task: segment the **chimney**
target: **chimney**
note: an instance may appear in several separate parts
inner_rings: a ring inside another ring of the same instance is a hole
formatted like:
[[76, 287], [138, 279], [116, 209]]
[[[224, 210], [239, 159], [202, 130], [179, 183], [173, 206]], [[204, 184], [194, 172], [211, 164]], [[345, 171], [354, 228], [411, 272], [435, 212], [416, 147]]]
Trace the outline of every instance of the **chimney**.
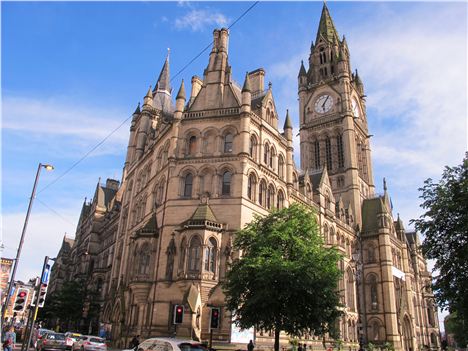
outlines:
[[264, 89], [264, 80], [265, 72], [263, 68], [259, 68], [259, 69], [253, 71], [249, 73], [249, 77], [251, 90], [252, 94], [259, 93], [257, 92], [262, 92]]
[[117, 180], [108, 178], [106, 181], [106, 185], [105, 187], [109, 189], [112, 189], [117, 191], [119, 188], [120, 182]]

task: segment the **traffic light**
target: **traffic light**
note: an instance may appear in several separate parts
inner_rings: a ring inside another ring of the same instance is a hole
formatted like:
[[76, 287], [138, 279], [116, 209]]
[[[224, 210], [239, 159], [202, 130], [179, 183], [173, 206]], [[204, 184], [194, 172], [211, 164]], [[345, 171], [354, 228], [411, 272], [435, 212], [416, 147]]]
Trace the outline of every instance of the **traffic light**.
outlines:
[[40, 288], [38, 302], [38, 307], [43, 307], [45, 302], [45, 299], [48, 287], [48, 284], [42, 283]]
[[26, 306], [27, 301], [29, 293], [29, 290], [25, 288], [19, 288], [17, 292], [13, 309], [16, 312], [23, 312]]
[[174, 324], [181, 324], [183, 321], [184, 310], [184, 306], [182, 305], [175, 305], [174, 308]]
[[220, 309], [221, 308], [214, 307], [212, 308], [211, 309], [210, 329], [215, 329], [219, 328]]

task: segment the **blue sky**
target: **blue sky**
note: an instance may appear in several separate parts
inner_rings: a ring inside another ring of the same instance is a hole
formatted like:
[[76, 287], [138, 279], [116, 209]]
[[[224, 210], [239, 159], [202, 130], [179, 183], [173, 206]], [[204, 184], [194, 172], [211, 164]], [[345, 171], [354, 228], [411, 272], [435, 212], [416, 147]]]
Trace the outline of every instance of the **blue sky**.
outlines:
[[[212, 41], [213, 28], [227, 26], [250, 6], [252, 2], [2, 2], [2, 52], [2, 201], [4, 256], [14, 257], [38, 162], [51, 163], [57, 168], [53, 173], [42, 173], [39, 190], [58, 177], [131, 114], [159, 73], [169, 47], [172, 76]], [[380, 192], [382, 178], [386, 176], [394, 207], [406, 223], [420, 214], [417, 189], [427, 177], [439, 178], [444, 165], [459, 164], [467, 147], [467, 89], [466, 4], [462, 2], [327, 2], [339, 35], [346, 35], [351, 54], [352, 68], [358, 69], [365, 86], [367, 101], [375, 182]], [[242, 83], [245, 72], [261, 67], [266, 70], [266, 82], [271, 81], [276, 104], [281, 116], [289, 109], [297, 127], [297, 76], [301, 59], [307, 61], [310, 44], [315, 37], [322, 6], [322, 2], [259, 2], [230, 32], [229, 59], [235, 80]], [[128, 135], [128, 124], [120, 129], [103, 145], [65, 176], [39, 194], [34, 206], [17, 278], [24, 279], [37, 275], [44, 255], [55, 256], [65, 232], [73, 237], [83, 199], [92, 197], [98, 178], [116, 177], [120, 180]], [[182, 78], [188, 83], [193, 75], [201, 76], [208, 60], [208, 50], [171, 82], [176, 91]], [[299, 158], [296, 139], [296, 163]]]

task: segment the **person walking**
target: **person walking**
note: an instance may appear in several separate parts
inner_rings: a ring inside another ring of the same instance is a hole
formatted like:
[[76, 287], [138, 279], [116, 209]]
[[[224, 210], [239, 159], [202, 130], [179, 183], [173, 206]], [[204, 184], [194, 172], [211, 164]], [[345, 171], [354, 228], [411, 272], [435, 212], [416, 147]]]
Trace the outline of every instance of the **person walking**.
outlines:
[[13, 327], [12, 326], [6, 334], [5, 332], [5, 335], [3, 345], [3, 350], [6, 351], [12, 351], [14, 344], [15, 342], [16, 344], [16, 334]]
[[254, 351], [254, 347], [255, 347], [252, 340], [250, 340], [247, 346], [247, 351]]
[[141, 336], [137, 335], [133, 337], [130, 343], [130, 348], [135, 349], [135, 351], [140, 343], [139, 337]]

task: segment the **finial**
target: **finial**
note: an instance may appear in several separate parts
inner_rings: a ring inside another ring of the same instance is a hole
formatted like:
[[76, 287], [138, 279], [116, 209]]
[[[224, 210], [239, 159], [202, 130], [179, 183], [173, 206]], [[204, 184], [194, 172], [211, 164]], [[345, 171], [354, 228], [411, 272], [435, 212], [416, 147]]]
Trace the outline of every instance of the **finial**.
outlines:
[[387, 186], [386, 179], [384, 176], [383, 181], [383, 188], [386, 193], [387, 190]]
[[176, 98], [177, 101], [177, 99], [181, 99], [185, 100], [186, 98], [186, 96], [184, 84], [184, 80], [182, 79], [180, 88]]
[[268, 84], [269, 90], [273, 89], [272, 88], [272, 85], [271, 80]]

